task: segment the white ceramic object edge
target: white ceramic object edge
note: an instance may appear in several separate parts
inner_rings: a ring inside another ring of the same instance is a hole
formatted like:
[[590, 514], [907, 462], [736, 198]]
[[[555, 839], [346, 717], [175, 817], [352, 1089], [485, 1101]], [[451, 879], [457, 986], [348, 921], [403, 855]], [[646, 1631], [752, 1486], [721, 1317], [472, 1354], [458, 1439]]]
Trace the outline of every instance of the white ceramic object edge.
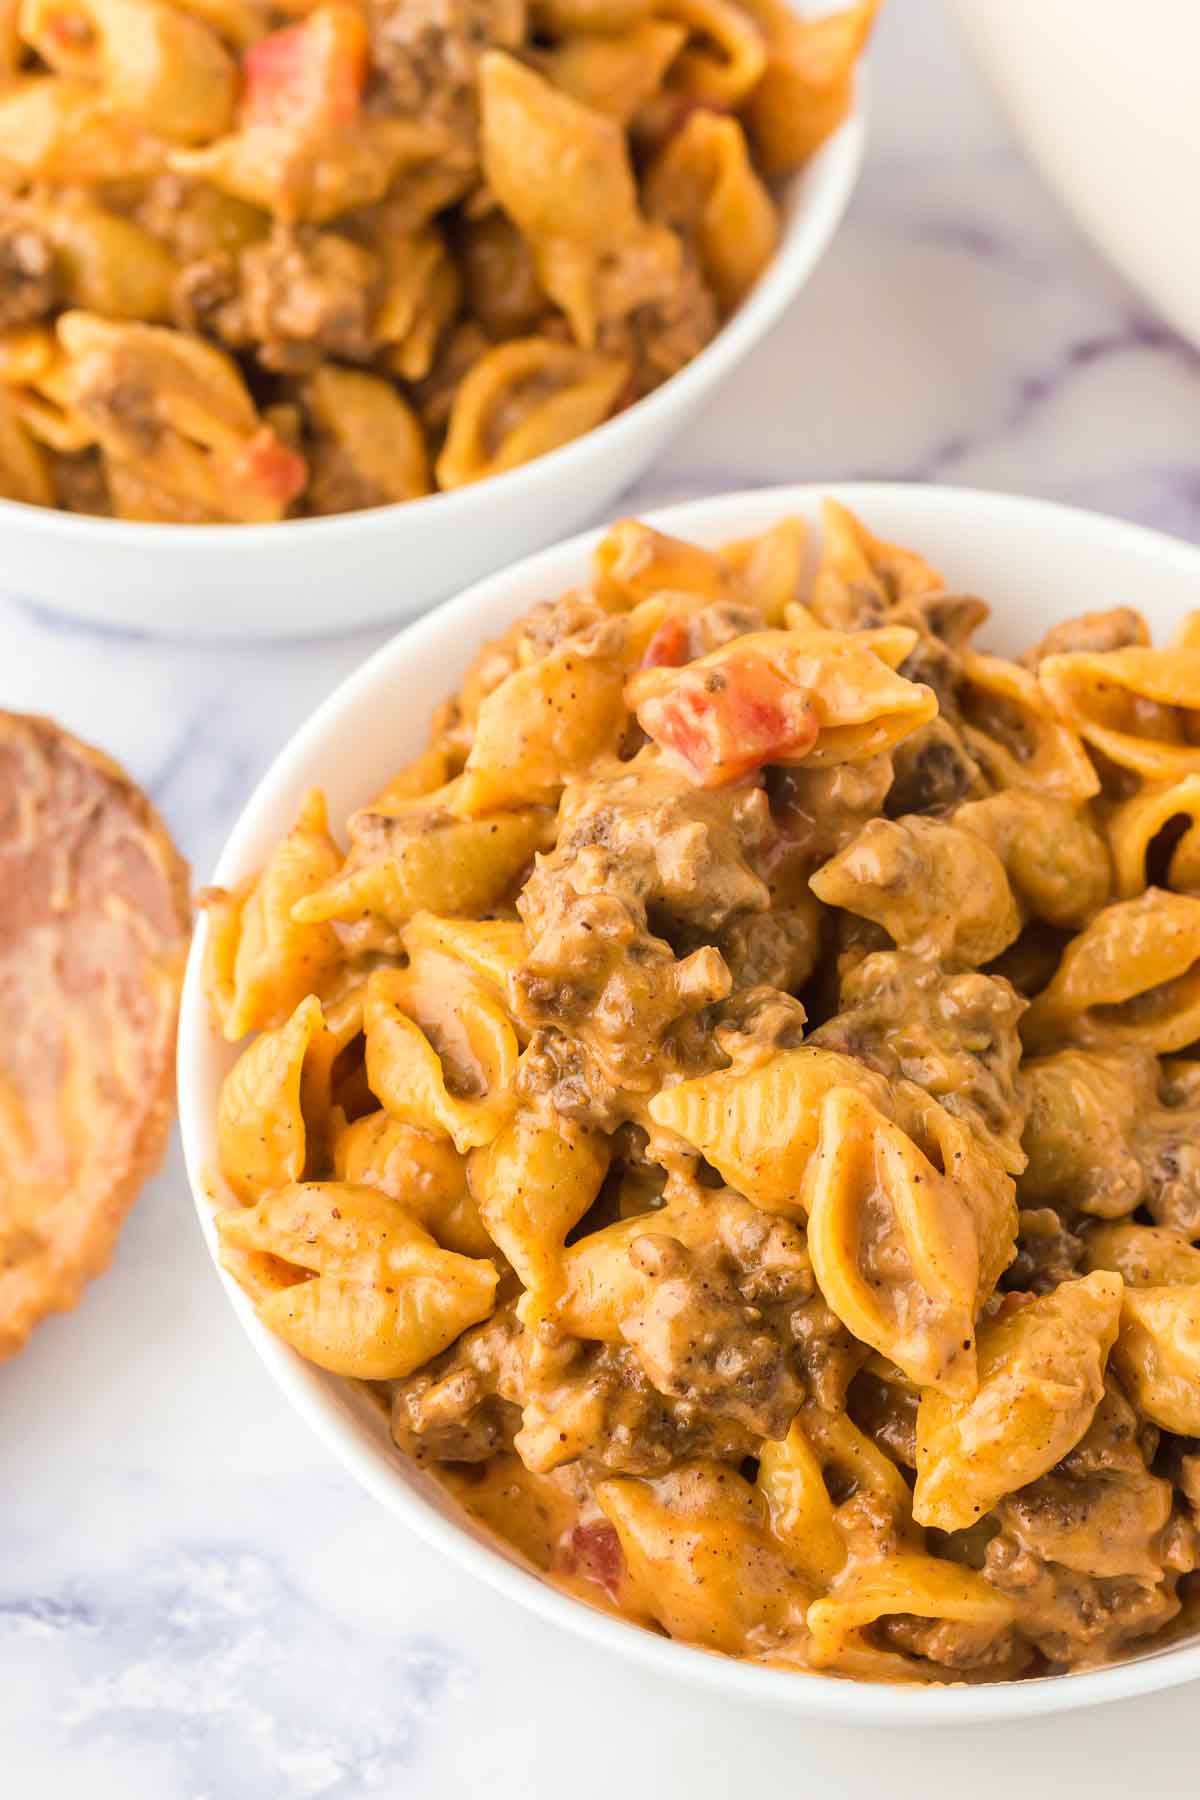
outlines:
[[1019, 5], [1010, 0], [948, 0], [973, 55], [1030, 158], [1094, 245], [1179, 330], [1200, 345], [1200, 241], [1186, 223], [1194, 210], [1195, 174], [1200, 155], [1200, 108], [1196, 100], [1196, 70], [1200, 49], [1200, 10], [1183, 0], [1152, 0], [1133, 15], [1126, 0], [1054, 0], [1042, 5]]
[[[353, 1477], [422, 1538], [513, 1600], [654, 1672], [799, 1716], [874, 1725], [964, 1724], [1064, 1711], [1166, 1687], [1200, 1676], [1200, 1641], [1167, 1647], [1099, 1671], [1010, 1684], [928, 1688], [873, 1685], [749, 1666], [674, 1642], [588, 1608], [551, 1588], [467, 1523], [439, 1488], [392, 1447], [382, 1415], [353, 1387], [308, 1365], [261, 1325], [243, 1291], [221, 1272], [230, 1303], [258, 1354], [295, 1408]], [[1200, 601], [1200, 550], [1144, 528], [1045, 502], [967, 490], [877, 484], [763, 489], [688, 503], [649, 515], [653, 524], [710, 545], [751, 533], [792, 511], [814, 522], [823, 492], [834, 492], [881, 534], [918, 547], [956, 584], [987, 595], [997, 610], [988, 641], [1010, 651], [1039, 634], [1053, 618], [1122, 600], [1142, 607], [1158, 631]], [[228, 886], [254, 870], [292, 819], [301, 793], [317, 780], [326, 788], [335, 820], [366, 798], [404, 758], [422, 748], [429, 709], [464, 669], [477, 644], [532, 604], [580, 580], [600, 531], [591, 531], [488, 578], [402, 631], [335, 690], [277, 758], [245, 806], [213, 877]], [[212, 1031], [201, 981], [207, 929], [200, 921], [188, 964], [179, 1037], [178, 1091], [185, 1158], [201, 1227], [215, 1262], [215, 1235], [203, 1179], [215, 1160], [215, 1114], [219, 1084], [235, 1053]], [[1022, 625], [1005, 619], [1005, 607], [1026, 612]]]
[[782, 240], [767, 272], [709, 345], [685, 368], [637, 404], [569, 444], [512, 471], [452, 492], [364, 512], [266, 525], [169, 525], [96, 519], [0, 500], [0, 542], [5, 547], [5, 590], [72, 616], [115, 627], [189, 638], [260, 638], [319, 635], [412, 616], [492, 569], [503, 567], [601, 514], [637, 479], [794, 301], [827, 249], [849, 201], [862, 160], [866, 134], [866, 73], [860, 68], [854, 107], [845, 122], [786, 187]]

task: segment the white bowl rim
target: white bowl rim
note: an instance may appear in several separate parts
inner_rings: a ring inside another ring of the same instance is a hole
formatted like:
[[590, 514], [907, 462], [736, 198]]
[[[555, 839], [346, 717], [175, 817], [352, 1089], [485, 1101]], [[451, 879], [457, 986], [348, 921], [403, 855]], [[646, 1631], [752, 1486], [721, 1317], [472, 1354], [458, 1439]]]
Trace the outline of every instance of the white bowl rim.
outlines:
[[[543, 1618], [665, 1677], [687, 1680], [732, 1700], [762, 1705], [811, 1719], [876, 1726], [963, 1725], [1045, 1715], [1142, 1695], [1200, 1678], [1200, 1640], [1168, 1645], [1100, 1669], [1006, 1683], [929, 1686], [871, 1683], [749, 1664], [657, 1635], [567, 1596], [433, 1509], [387, 1470], [346, 1424], [328, 1377], [302, 1360], [260, 1323], [246, 1294], [216, 1263], [211, 1208], [202, 1183], [213, 1122], [193, 1101], [192, 1069], [199, 1069], [211, 1043], [202, 968], [208, 927], [201, 917], [189, 953], [179, 1028], [178, 1086], [181, 1134], [194, 1205], [214, 1266], [243, 1328], [272, 1376], [321, 1441], [364, 1488], [427, 1542], [498, 1591]], [[730, 515], [729, 536], [747, 528], [736, 520], [747, 507], [784, 514], [832, 495], [869, 518], [872, 506], [902, 499], [913, 515], [913, 542], [919, 542], [922, 515], [987, 507], [1016, 533], [1031, 515], [1098, 536], [1146, 558], [1169, 561], [1200, 585], [1200, 548], [1156, 529], [1057, 502], [968, 487], [832, 481], [742, 490], [680, 503], [641, 514], [656, 528], [684, 535]], [[395, 674], [412, 645], [447, 635], [509, 585], [531, 580], [569, 558], [581, 564], [605, 532], [602, 526], [582, 532], [474, 583], [460, 595], [403, 627], [337, 686], [275, 757], [247, 802], [224, 847], [212, 879], [222, 885], [238, 879], [266, 816], [284, 795], [295, 796], [310, 759], [310, 747], [385, 675]]]
[[829, 247], [851, 198], [864, 157], [868, 115], [869, 52], [858, 61], [852, 105], [840, 125], [784, 184], [811, 180], [811, 188], [790, 222], [786, 218], [771, 262], [752, 290], [696, 356], [649, 394], [566, 444], [502, 473], [450, 490], [440, 490], [419, 498], [339, 514], [257, 523], [224, 522], [199, 524], [127, 520], [81, 514], [0, 497], [0, 531], [10, 516], [50, 533], [65, 533], [81, 545], [148, 547], [147, 536], [193, 555], [216, 555], [231, 547], [250, 551], [292, 540], [294, 533], [326, 540], [386, 533], [404, 519], [427, 518], [433, 510], [448, 530], [472, 515], [483, 494], [499, 503], [534, 469], [543, 477], [567, 476], [599, 445], [609, 447], [695, 396], [698, 405], [761, 340], [808, 283]]

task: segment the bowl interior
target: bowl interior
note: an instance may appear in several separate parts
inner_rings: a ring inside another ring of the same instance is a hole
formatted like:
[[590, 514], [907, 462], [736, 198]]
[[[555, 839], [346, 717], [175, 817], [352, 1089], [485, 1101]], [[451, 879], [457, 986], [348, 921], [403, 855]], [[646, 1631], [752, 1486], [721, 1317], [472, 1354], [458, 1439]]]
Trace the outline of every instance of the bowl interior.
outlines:
[[[1102, 1671], [1010, 1684], [928, 1689], [894, 1688], [752, 1668], [656, 1636], [557, 1593], [471, 1524], [442, 1490], [393, 1448], [383, 1415], [358, 1389], [309, 1365], [261, 1326], [241, 1288], [221, 1274], [230, 1302], [264, 1362], [297, 1409], [357, 1479], [424, 1537], [527, 1606], [661, 1670], [712, 1683], [728, 1693], [815, 1716], [893, 1723], [965, 1722], [1060, 1710], [1144, 1691], [1200, 1675], [1200, 1643], [1167, 1646]], [[1200, 601], [1200, 550], [1143, 529], [1048, 503], [960, 490], [847, 483], [835, 492], [879, 534], [914, 547], [942, 569], [951, 588], [983, 595], [994, 609], [982, 641], [1014, 654], [1041, 635], [1049, 623], [1085, 610], [1125, 603], [1141, 608], [1157, 637]], [[230, 886], [255, 870], [294, 816], [300, 797], [313, 784], [326, 790], [332, 820], [342, 819], [424, 746], [432, 706], [459, 680], [478, 645], [532, 605], [582, 580], [599, 533], [592, 531], [488, 579], [400, 633], [336, 690], [278, 758], [246, 806], [215, 871], [215, 881]], [[205, 1239], [215, 1249], [206, 1181], [217, 1156], [214, 1125], [219, 1087], [236, 1054], [211, 1028], [201, 983], [207, 925], [201, 920], [190, 955], [180, 1028], [179, 1101], [187, 1166]], [[694, 502], [649, 515], [658, 527], [712, 546], [760, 530], [788, 512], [805, 518], [815, 541], [822, 489], [793, 486]]]

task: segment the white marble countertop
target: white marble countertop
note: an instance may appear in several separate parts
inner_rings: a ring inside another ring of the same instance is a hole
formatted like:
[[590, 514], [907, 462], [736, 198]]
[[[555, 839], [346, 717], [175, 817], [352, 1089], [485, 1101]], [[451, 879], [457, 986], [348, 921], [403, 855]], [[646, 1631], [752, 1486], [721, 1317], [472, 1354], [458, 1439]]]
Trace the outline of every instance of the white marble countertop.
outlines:
[[[627, 1669], [516, 1611], [424, 1548], [351, 1484], [283, 1403], [241, 1336], [206, 1261], [176, 1148], [132, 1215], [113, 1268], [74, 1315], [48, 1323], [0, 1379], [0, 1793], [28, 1800], [349, 1800], [361, 1794], [542, 1800], [553, 1795], [715, 1800], [739, 1786], [800, 1788], [812, 1796], [1047, 1795], [1081, 1757], [1094, 1800], [1139, 1791], [1172, 1800], [1194, 1791], [1193, 1690], [987, 1733], [856, 1733], [730, 1710]], [[984, 485], [1066, 498], [1200, 537], [1200, 364], [1088, 250], [1018, 156], [963, 58], [937, 0], [893, 0], [874, 58], [872, 141], [860, 189], [828, 259], [791, 316], [626, 506], [794, 478], [896, 477]], [[121, 758], [152, 791], [203, 879], [253, 780], [314, 703], [380, 640], [379, 632], [306, 644], [206, 648], [80, 628], [16, 601], [0, 605], [0, 702], [49, 712]]]

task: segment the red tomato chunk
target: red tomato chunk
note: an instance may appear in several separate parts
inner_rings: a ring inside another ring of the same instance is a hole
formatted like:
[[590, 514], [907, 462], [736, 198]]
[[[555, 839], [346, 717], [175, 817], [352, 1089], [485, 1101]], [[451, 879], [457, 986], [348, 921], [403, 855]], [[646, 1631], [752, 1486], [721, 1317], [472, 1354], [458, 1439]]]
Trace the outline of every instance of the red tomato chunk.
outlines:
[[563, 1573], [577, 1575], [602, 1587], [615, 1601], [625, 1568], [624, 1558], [617, 1533], [611, 1524], [603, 1519], [575, 1526], [564, 1538], [559, 1548], [559, 1566]]
[[357, 114], [366, 78], [368, 40], [365, 23], [355, 9], [339, 5], [322, 8], [301, 23], [269, 34], [247, 50], [243, 65], [245, 81], [241, 115], [245, 125], [279, 127], [293, 131], [318, 126], [334, 127], [351, 122]]
[[307, 469], [304, 459], [282, 442], [269, 427], [264, 427], [251, 438], [238, 457], [235, 474], [250, 487], [283, 505], [301, 493], [307, 479]]
[[718, 665], [685, 667], [669, 692], [646, 700], [638, 709], [639, 722], [654, 741], [682, 758], [700, 786], [721, 786], [781, 757], [796, 761], [813, 748], [819, 732], [819, 720], [808, 690], [789, 685], [763, 657], [750, 653], [731, 656]]
[[679, 666], [690, 660], [690, 636], [686, 622], [678, 617], [670, 617], [660, 626], [651, 639], [642, 658], [642, 667]]

